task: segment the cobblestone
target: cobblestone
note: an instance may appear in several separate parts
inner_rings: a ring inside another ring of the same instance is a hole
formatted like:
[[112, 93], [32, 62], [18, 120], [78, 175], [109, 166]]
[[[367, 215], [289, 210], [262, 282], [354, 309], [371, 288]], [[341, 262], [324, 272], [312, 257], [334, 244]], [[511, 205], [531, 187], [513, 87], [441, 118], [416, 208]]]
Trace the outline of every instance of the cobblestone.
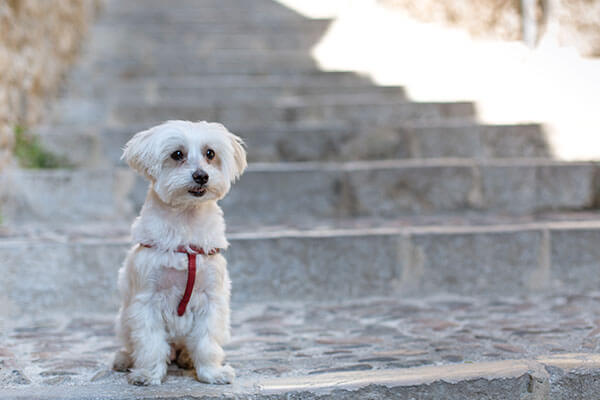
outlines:
[[[518, 297], [462, 297], [447, 295], [402, 299], [387, 297], [324, 303], [233, 304], [233, 339], [227, 347], [227, 361], [236, 368], [239, 379], [300, 376], [350, 371], [373, 371], [434, 365], [457, 364], [515, 359], [531, 359], [540, 356], [568, 353], [597, 351], [600, 344], [600, 319], [595, 311], [600, 303], [600, 292], [584, 294], [534, 294]], [[113, 315], [92, 314], [71, 317], [59, 316], [24, 317], [19, 320], [5, 321], [0, 350], [0, 383], [7, 387], [62, 385], [126, 384], [124, 374], [111, 371], [109, 367], [112, 356], [117, 347], [113, 332]], [[193, 371], [180, 370], [172, 364], [166, 382], [192, 384]]]

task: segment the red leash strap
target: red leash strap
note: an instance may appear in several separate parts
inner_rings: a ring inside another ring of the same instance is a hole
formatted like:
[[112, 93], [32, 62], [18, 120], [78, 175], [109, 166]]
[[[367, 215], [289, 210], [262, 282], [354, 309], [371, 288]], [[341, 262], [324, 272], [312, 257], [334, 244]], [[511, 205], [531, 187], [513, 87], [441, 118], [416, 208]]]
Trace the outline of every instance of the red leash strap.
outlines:
[[196, 271], [196, 257], [198, 253], [192, 253], [186, 252], [188, 259], [188, 271], [186, 288], [183, 297], [178, 305], [177, 314], [181, 317], [185, 312], [186, 308], [191, 296], [195, 281]]
[[[177, 311], [178, 316], [182, 316], [185, 312], [191, 296], [194, 287], [196, 274], [196, 258], [198, 254], [211, 256], [220, 252], [220, 248], [210, 249], [207, 254], [203, 249], [193, 245], [188, 246], [194, 252], [188, 252], [185, 246], [178, 247], [175, 251], [179, 253], [183, 253], [187, 254], [188, 260], [188, 271], [186, 287], [184, 294], [178, 306]], [[140, 243], [142, 247], [151, 248], [154, 246]]]

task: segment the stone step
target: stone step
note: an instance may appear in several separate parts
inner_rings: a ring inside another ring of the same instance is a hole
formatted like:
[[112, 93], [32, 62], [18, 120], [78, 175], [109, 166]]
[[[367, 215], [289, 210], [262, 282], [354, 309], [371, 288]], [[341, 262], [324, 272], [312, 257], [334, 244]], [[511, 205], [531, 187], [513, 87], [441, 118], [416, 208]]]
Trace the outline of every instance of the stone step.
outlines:
[[[111, 72], [121, 73], [123, 69], [131, 66], [143, 68], [155, 67], [157, 74], [165, 74], [171, 70], [181, 75], [182, 68], [168, 67], [172, 64], [198, 64], [197, 69], [189, 69], [192, 73], [201, 74], [206, 70], [210, 73], [213, 65], [226, 66], [248, 63], [256, 65], [260, 62], [272, 62], [272, 71], [282, 70], [283, 72], [310, 69], [315, 69], [315, 60], [307, 50], [290, 48], [257, 50], [253, 49], [241, 49], [237, 48], [231, 49], [211, 48], [203, 49], [184, 45], [178, 46], [168, 45], [161, 47], [138, 47], [134, 49], [124, 48], [107, 53], [110, 49], [94, 51], [94, 55], [88, 56], [85, 61], [102, 73]], [[297, 68], [304, 67], [304, 69], [294, 69], [293, 64], [298, 64]], [[107, 59], [108, 55], [113, 63], [109, 63]], [[173, 60], [179, 61], [174, 63]]]
[[167, 26], [171, 24], [186, 23], [204, 24], [251, 23], [257, 24], [267, 21], [275, 21], [283, 24], [287, 22], [303, 23], [308, 19], [286, 7], [273, 7], [269, 9], [249, 7], [201, 7], [187, 7], [161, 8], [149, 7], [141, 9], [137, 7], [130, 9], [119, 7], [110, 7], [105, 10], [102, 17], [108, 19], [114, 23], [124, 24], [153, 23], [157, 25]]
[[223, 386], [201, 384], [195, 381], [192, 372], [171, 365], [162, 386], [138, 387], [126, 384], [125, 374], [111, 371], [110, 364], [117, 345], [113, 332], [115, 309], [106, 313], [90, 312], [83, 314], [34, 314], [8, 320], [2, 332], [1, 362], [9, 368], [0, 369], [0, 380], [3, 384], [0, 399], [167, 399], [214, 398], [291, 399], [307, 398], [357, 399], [372, 398], [417, 399], [542, 399], [563, 400], [595, 398], [600, 388], [597, 377], [600, 359], [594, 352], [598, 344], [598, 321], [594, 311], [599, 299], [597, 292], [573, 296], [561, 292], [520, 296], [460, 296], [442, 295], [414, 298], [384, 297], [336, 302], [291, 302], [234, 304], [232, 311], [232, 342], [225, 347], [227, 360], [237, 371], [236, 384]]
[[183, 110], [180, 112], [194, 112], [188, 110], [214, 110], [218, 112], [223, 109], [236, 110], [243, 112], [259, 103], [261, 108], [272, 108], [277, 109], [308, 105], [313, 108], [324, 106], [334, 107], [339, 106], [353, 106], [357, 104], [407, 104], [400, 88], [390, 87], [377, 89], [373, 88], [350, 88], [344, 93], [320, 93], [291, 95], [277, 94], [283, 90], [272, 88], [241, 90], [224, 90], [218, 95], [213, 95], [209, 90], [197, 91], [195, 95], [183, 92], [184, 95], [165, 96], [164, 94], [152, 93], [139, 94], [133, 91], [123, 95], [118, 91], [105, 96], [105, 102], [99, 103], [93, 98], [70, 96], [61, 100], [53, 108], [53, 114], [58, 123], [101, 121], [122, 110], [151, 108], [155, 110]]
[[[314, 90], [318, 87], [336, 88], [349, 86], [354, 87], [373, 87], [374, 83], [367, 77], [354, 72], [346, 71], [328, 71], [316, 70], [311, 73], [303, 74], [297, 74], [290, 72], [274, 72], [265, 75], [231, 74], [224, 73], [210, 77], [210, 80], [192, 75], [168, 77], [132, 77], [119, 82], [119, 86], [122, 84], [136, 90], [141, 87], [146, 88], [155, 88], [167, 90], [206, 89], [212, 88], [221, 89], [275, 87], [288, 88], [309, 88]], [[89, 82], [90, 85], [95, 83], [99, 86], [106, 86], [109, 82], [98, 76], [96, 82]], [[118, 85], [113, 82], [114, 87]]]
[[267, 21], [275, 21], [281, 24], [292, 22], [302, 24], [309, 19], [283, 6], [266, 7], [254, 6], [244, 7], [237, 5], [229, 7], [220, 5], [212, 7], [200, 4], [196, 6], [172, 7], [154, 7], [150, 5], [146, 7], [123, 7], [119, 4], [115, 7], [106, 7], [101, 18], [121, 25], [132, 24], [145, 24], [152, 23], [165, 26], [169, 24], [194, 23], [198, 25], [209, 24], [225, 24], [229, 23], [242, 24], [258, 24]]
[[[306, 53], [292, 54], [278, 54], [271, 52], [264, 54], [256, 54], [252, 52], [248, 54], [214, 55], [200, 55], [194, 56], [178, 55], [156, 57], [115, 56], [108, 59], [100, 55], [97, 59], [90, 59], [85, 68], [93, 74], [106, 75], [114, 77], [163, 76], [209, 75], [218, 74], [268, 74], [274, 71], [301, 73], [310, 73], [319, 69], [315, 61]], [[172, 62], [175, 58], [179, 62]]]
[[[203, 54], [210, 57], [212, 51], [227, 50], [237, 50], [242, 51], [253, 50], [259, 52], [289, 50], [303, 50], [308, 57], [311, 48], [317, 44], [322, 37], [324, 32], [317, 31], [308, 33], [292, 31], [288, 32], [284, 31], [277, 35], [271, 33], [257, 32], [231, 34], [222, 32], [206, 33], [191, 31], [159, 30], [151, 32], [111, 31], [105, 34], [105, 40], [91, 43], [92, 48], [86, 51], [107, 55], [117, 53], [121, 55], [131, 54], [153, 56], [160, 56], [162, 51], [168, 51], [185, 57], [188, 53]], [[116, 50], [113, 46], [124, 36], [128, 36], [131, 41], [120, 44]], [[107, 27], [107, 31], [111, 28]]]
[[[267, 126], [250, 129], [236, 126], [229, 128], [243, 137], [248, 147], [248, 161], [253, 162], [315, 161], [339, 161], [416, 158], [472, 158], [477, 159], [500, 158], [540, 158], [549, 157], [551, 152], [544, 133], [539, 125], [486, 125], [464, 124], [453, 126], [431, 124], [427, 125], [388, 127], [381, 127], [356, 124], [351, 126], [342, 122], [325, 124], [290, 126]], [[85, 167], [105, 167], [124, 164], [120, 159], [123, 147], [133, 134], [148, 128], [144, 126], [130, 126], [121, 128], [99, 127], [86, 128], [65, 126], [51, 126], [39, 131], [44, 147], [69, 160], [73, 165]]]
[[248, 128], [255, 126], [263, 126], [266, 120], [272, 123], [320, 123], [330, 120], [338, 121], [343, 120], [350, 124], [359, 122], [363, 124], [369, 123], [382, 125], [404, 123], [410, 121], [452, 119], [472, 119], [475, 113], [474, 104], [466, 102], [446, 103], [416, 103], [403, 100], [396, 101], [392, 100], [366, 103], [354, 102], [350, 97], [345, 104], [313, 104], [300, 101], [284, 105], [256, 104], [231, 105], [227, 104], [204, 106], [178, 102], [163, 102], [159, 105], [122, 104], [120, 108], [113, 110], [108, 121], [114, 126], [134, 124], [144, 124], [151, 126], [169, 119], [200, 120], [219, 121], [226, 125], [239, 125], [244, 122]]
[[[201, 23], [189, 16], [181, 15], [174, 17], [164, 15], [160, 16], [156, 15], [151, 17], [133, 16], [124, 24], [123, 20], [126, 16], [113, 18], [104, 13], [94, 26], [91, 32], [97, 32], [101, 35], [111, 31], [127, 33], [138, 32], [150, 36], [162, 33], [179, 32], [186, 34], [192, 33], [197, 34], [256, 34], [269, 35], [280, 34], [284, 36], [302, 33], [311, 36], [324, 33], [331, 23], [331, 19], [321, 18], [309, 19], [268, 18], [260, 20], [254, 19], [233, 20], [223, 19], [216, 19], [206, 20]], [[97, 40], [92, 36], [91, 40]], [[176, 18], [177, 23], [173, 23]]]
[[[545, 159], [504, 159], [475, 161], [466, 159], [417, 159], [342, 163], [255, 163], [222, 202], [229, 219], [235, 223], [257, 221], [264, 223], [276, 223], [315, 218], [346, 217], [395, 217], [405, 215], [430, 215], [474, 210], [518, 215], [549, 210], [582, 210], [596, 207], [598, 200], [598, 164], [590, 162], [562, 162]], [[3, 212], [7, 220], [16, 221], [38, 220], [53, 224], [62, 221], [119, 219], [133, 216], [144, 201], [147, 185], [145, 180], [126, 168], [85, 170], [12, 170], [2, 176], [3, 186], [11, 190], [4, 194]]]
[[136, 93], [163, 92], [177, 94], [209, 90], [218, 91], [224, 90], [241, 91], [245, 89], [252, 90], [260, 90], [264, 88], [279, 89], [287, 92], [300, 93], [335, 93], [338, 89], [342, 91], [361, 88], [366, 89], [374, 86], [370, 79], [352, 72], [336, 71], [327, 72], [321, 71], [300, 74], [290, 73], [255, 74], [213, 75], [209, 79], [192, 75], [186, 76], [160, 77], [111, 77], [96, 75], [92, 76], [83, 67], [77, 66], [71, 73], [67, 88], [68, 96], [81, 97], [86, 96], [100, 98], [115, 93], [130, 91]]
[[[224, 87], [219, 85], [211, 86], [173, 86], [161, 87], [157, 85], [131, 85], [125, 84], [118, 87], [103, 90], [103, 95], [110, 107], [119, 107], [121, 103], [130, 104], [136, 102], [149, 105], [158, 105], [162, 102], [178, 102], [190, 104], [215, 104], [248, 103], [283, 104], [302, 101], [319, 104], [336, 102], [341, 103], [350, 99], [367, 101], [400, 100], [405, 98], [405, 92], [403, 87], [395, 86], [373, 86], [355, 85], [341, 86], [337, 85], [307, 86], [294, 85], [284, 86], [279, 85], [267, 86], [240, 86]], [[75, 106], [86, 102], [90, 103], [94, 102], [93, 98], [86, 96], [80, 97], [71, 95], [67, 98], [62, 100], [62, 107]]]
[[[415, 126], [380, 127], [376, 126], [346, 125], [342, 123], [336, 126], [283, 127], [279, 129], [265, 129], [240, 131], [249, 148], [248, 154], [250, 162], [315, 161], [340, 161], [418, 158], [472, 158], [476, 159], [499, 158], [541, 158], [550, 156], [550, 150], [544, 133], [539, 125], [487, 125], [463, 124], [452, 126], [445, 124], [422, 124]], [[112, 160], [118, 160], [116, 153]]]
[[[325, 33], [330, 21], [314, 21], [310, 24], [298, 25], [291, 24], [276, 30], [272, 27], [265, 27], [261, 25], [247, 26], [245, 30], [236, 25], [194, 24], [145, 25], [139, 24], [125, 27], [113, 24], [95, 26], [92, 31], [92, 37], [86, 52], [92, 54], [97, 51], [107, 53], [112, 52], [121, 54], [125, 51], [155, 50], [159, 48], [168, 49], [179, 49], [183, 55], [188, 50], [195, 50], [252, 49], [256, 50], [291, 49], [303, 49], [308, 56], [308, 49], [317, 43]], [[122, 37], [128, 37], [129, 41], [123, 42]]]
[[547, 210], [576, 210], [593, 208], [597, 203], [597, 165], [593, 163], [571, 163], [530, 159], [484, 160], [477, 162], [461, 159], [418, 159], [343, 163], [304, 163], [254, 164], [251, 172], [245, 175], [236, 188], [223, 202], [231, 220], [247, 220], [254, 215], [261, 220], [279, 221], [289, 218], [302, 218], [307, 216], [324, 217], [424, 215], [469, 210], [522, 214]]
[[[580, 292], [598, 289], [600, 279], [595, 271], [600, 267], [600, 251], [597, 244], [600, 237], [600, 218], [597, 213], [580, 216], [576, 213], [523, 218], [480, 216], [448, 216], [429, 219], [393, 219], [313, 221], [310, 227], [250, 225], [227, 235], [231, 245], [226, 254], [233, 283], [233, 297], [236, 302], [313, 299], [332, 301], [374, 295], [400, 296], [433, 294], [443, 292], [466, 294], [476, 293], [505, 295], [557, 289]], [[53, 231], [34, 225], [8, 225], [3, 228], [0, 244], [0, 257], [5, 265], [0, 283], [6, 306], [17, 313], [45, 310], [95, 311], [110, 310], [116, 308], [116, 273], [130, 245], [125, 221], [107, 222], [95, 225], [55, 227]], [[23, 265], [27, 265], [27, 275], [23, 275]]]

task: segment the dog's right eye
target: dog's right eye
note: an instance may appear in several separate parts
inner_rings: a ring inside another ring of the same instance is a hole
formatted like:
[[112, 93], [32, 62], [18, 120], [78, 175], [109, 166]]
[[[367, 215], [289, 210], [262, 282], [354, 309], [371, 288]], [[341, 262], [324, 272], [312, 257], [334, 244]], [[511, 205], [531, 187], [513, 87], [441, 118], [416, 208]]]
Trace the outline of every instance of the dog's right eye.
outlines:
[[183, 160], [184, 156], [182, 152], [179, 149], [171, 154], [171, 158], [176, 161], [180, 161]]

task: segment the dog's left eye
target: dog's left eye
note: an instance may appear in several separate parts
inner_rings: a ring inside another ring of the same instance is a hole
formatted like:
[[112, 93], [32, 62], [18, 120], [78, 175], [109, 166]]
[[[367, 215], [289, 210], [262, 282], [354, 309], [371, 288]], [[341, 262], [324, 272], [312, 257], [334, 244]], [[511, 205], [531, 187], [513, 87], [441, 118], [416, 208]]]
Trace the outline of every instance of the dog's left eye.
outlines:
[[183, 151], [177, 150], [171, 154], [171, 158], [176, 161], [180, 161], [183, 160], [184, 156], [182, 152]]
[[211, 149], [207, 149], [206, 152], [206, 157], [210, 160], [212, 160], [215, 156], [215, 152]]

